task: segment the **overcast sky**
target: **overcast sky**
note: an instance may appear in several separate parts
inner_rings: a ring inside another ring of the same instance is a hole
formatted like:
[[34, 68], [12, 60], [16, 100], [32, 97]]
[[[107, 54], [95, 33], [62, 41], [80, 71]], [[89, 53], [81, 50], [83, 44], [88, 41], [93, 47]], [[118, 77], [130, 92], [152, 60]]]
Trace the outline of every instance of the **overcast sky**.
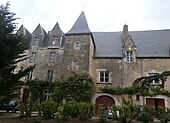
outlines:
[[57, 22], [58, 22], [62, 30], [66, 33], [71, 28], [82, 11], [86, 12], [85, 13], [88, 24], [91, 31], [122, 31], [124, 23], [128, 25], [130, 31], [139, 30], [153, 30], [166, 29], [170, 29], [170, 0], [4, 0], [0, 0], [0, 4], [4, 4], [8, 1], [10, 1], [11, 7], [10, 5], [10, 10], [15, 13], [16, 13], [16, 17], [21, 17], [17, 20], [19, 28], [22, 23], [30, 32], [33, 32], [37, 25], [40, 23], [43, 28], [47, 31], [51, 30]]

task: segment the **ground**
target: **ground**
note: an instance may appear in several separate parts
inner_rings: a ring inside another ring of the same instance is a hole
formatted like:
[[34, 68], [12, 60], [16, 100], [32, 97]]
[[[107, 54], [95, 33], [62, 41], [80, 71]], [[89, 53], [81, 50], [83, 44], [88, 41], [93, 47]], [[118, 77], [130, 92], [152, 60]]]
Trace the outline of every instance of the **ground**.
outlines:
[[[0, 123], [84, 123], [80, 121], [75, 119], [76, 120], [66, 121], [58, 121], [58, 120], [54, 118], [52, 119], [47, 119], [49, 120], [40, 117], [34, 116], [26, 118], [21, 118], [19, 112], [15, 113], [9, 112], [11, 113], [1, 112], [0, 113]], [[83, 122], [86, 123], [98, 123], [100, 122], [93, 120], [95, 121], [90, 120], [90, 121]]]
[[[60, 121], [62, 120], [58, 121], [58, 120], [54, 118], [52, 119], [48, 119], [48, 120], [41, 117], [34, 116], [25, 118], [21, 118], [19, 112], [15, 113], [9, 112], [11, 113], [1, 112], [0, 110], [0, 123], [100, 123], [100, 122], [96, 120], [92, 120], [84, 121], [83, 122], [77, 119], [65, 121]], [[119, 122], [114, 122], [116, 121], [112, 122], [114, 121], [108, 123], [121, 123]], [[136, 121], [131, 123], [142, 123], [138, 121], [139, 122]]]

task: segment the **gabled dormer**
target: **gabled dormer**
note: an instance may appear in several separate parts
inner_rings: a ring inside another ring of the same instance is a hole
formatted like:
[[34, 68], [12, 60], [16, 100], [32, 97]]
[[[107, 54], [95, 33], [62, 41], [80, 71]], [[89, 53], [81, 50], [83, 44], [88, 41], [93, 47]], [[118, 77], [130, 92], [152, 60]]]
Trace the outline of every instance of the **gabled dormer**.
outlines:
[[63, 44], [65, 39], [65, 36], [58, 23], [56, 23], [56, 24], [52, 30], [50, 34], [49, 45], [49, 47], [54, 46], [59, 48], [62, 47]]
[[128, 25], [124, 25], [123, 32], [123, 44], [122, 51], [124, 58], [124, 62], [131, 63], [136, 62], [136, 47], [134, 43], [132, 38], [131, 37], [128, 32]]
[[26, 42], [29, 47], [31, 41], [32, 35], [22, 24], [21, 26], [17, 32], [18, 35], [22, 35], [25, 39], [26, 37]]
[[45, 31], [41, 26], [40, 23], [36, 28], [32, 34], [33, 36], [32, 37], [31, 46], [39, 46], [39, 47], [43, 46], [43, 45], [45, 42], [46, 35], [47, 35]]

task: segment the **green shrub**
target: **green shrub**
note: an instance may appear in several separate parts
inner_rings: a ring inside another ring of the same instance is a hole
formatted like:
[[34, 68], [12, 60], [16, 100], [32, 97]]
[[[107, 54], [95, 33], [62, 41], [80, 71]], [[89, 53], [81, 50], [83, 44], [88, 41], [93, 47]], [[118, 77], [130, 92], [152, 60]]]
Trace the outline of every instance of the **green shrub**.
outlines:
[[62, 109], [62, 113], [61, 111], [62, 117], [62, 119], [66, 120], [70, 118], [77, 118], [78, 114], [78, 103], [75, 101], [68, 101], [70, 102], [65, 102], [67, 103], [63, 104]]
[[108, 121], [108, 117], [102, 104], [100, 104], [99, 107], [99, 118], [100, 122], [105, 123]]
[[93, 103], [81, 102], [79, 103], [78, 104], [79, 109], [78, 113], [79, 111], [78, 116], [80, 120], [86, 120], [88, 120], [86, 119], [91, 118], [92, 115], [94, 110], [94, 104]]
[[34, 109], [34, 105], [32, 100], [27, 100], [25, 104], [23, 103], [18, 106], [17, 109], [21, 111], [20, 112], [21, 117], [25, 117], [29, 116], [30, 117], [32, 113], [32, 112]]
[[42, 102], [41, 107], [42, 112], [42, 116], [47, 119], [52, 118], [54, 117], [57, 110], [57, 105], [54, 101], [50, 100], [49, 100]]

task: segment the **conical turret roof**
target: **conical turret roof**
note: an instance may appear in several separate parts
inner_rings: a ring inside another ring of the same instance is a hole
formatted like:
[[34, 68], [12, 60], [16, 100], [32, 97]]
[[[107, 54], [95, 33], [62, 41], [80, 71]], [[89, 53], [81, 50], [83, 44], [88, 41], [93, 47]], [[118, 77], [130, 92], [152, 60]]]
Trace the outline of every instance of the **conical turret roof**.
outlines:
[[87, 21], [83, 10], [80, 15], [73, 26], [67, 33], [68, 34], [78, 34], [87, 33], [91, 33], [90, 29], [89, 29]]

